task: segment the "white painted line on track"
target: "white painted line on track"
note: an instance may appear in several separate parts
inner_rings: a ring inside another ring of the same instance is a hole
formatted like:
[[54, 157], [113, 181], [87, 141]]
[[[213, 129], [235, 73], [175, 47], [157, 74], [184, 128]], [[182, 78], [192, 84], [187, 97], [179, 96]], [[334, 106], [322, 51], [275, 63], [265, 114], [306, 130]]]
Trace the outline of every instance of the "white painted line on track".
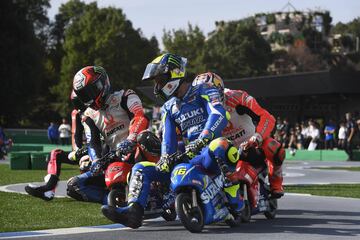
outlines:
[[5, 192], [16, 193], [18, 193], [26, 195], [28, 194], [25, 192], [21, 192], [9, 189], [7, 188], [12, 187], [20, 186], [27, 185], [28, 185], [28, 183], [17, 183], [19, 184], [15, 184], [0, 186], [0, 191]]
[[[0, 233], [0, 239], [7, 239], [18, 238], [39, 237], [65, 235], [74, 234], [89, 233], [93, 233], [119, 230], [123, 230], [132, 229], [121, 224], [109, 224], [111, 225], [89, 226], [80, 227], [66, 228], [54, 229], [42, 230], [38, 230], [18, 232], [10, 232]], [[160, 217], [158, 218], [145, 220], [144, 222], [160, 222], [165, 221]]]
[[112, 230], [117, 230], [130, 229], [120, 224], [110, 224], [112, 225], [94, 226], [85, 227], [63, 228], [57, 229], [39, 230], [20, 232], [12, 232], [0, 233], [0, 239], [8, 239], [22, 237], [20, 238], [33, 237], [38, 237], [62, 235], [72, 234], [85, 233], [89, 233], [102, 232]]

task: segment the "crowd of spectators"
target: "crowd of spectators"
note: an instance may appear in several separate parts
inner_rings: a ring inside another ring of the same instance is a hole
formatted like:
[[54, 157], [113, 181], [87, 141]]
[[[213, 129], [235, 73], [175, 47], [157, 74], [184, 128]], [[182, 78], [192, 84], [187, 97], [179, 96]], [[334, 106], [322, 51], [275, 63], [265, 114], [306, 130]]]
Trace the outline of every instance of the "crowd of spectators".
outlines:
[[330, 118], [327, 122], [323, 123], [314, 119], [308, 119], [307, 121], [303, 121], [299, 123], [289, 123], [287, 119], [282, 119], [278, 116], [274, 134], [274, 138], [283, 144], [284, 147], [289, 149], [291, 154], [295, 154], [296, 150], [305, 149], [309, 150], [322, 149], [326, 149], [330, 150], [335, 149], [342, 149], [346, 151], [351, 160], [353, 157], [352, 149], [356, 148], [360, 148], [360, 116], [355, 116], [349, 112], [345, 114], [344, 118], [337, 122]]
[[59, 127], [53, 122], [51, 122], [48, 128], [47, 132], [48, 138], [51, 144], [59, 144], [59, 139], [62, 146], [63, 145], [68, 145], [70, 144], [71, 136], [71, 127], [70, 125], [65, 118], [62, 119], [62, 123]]

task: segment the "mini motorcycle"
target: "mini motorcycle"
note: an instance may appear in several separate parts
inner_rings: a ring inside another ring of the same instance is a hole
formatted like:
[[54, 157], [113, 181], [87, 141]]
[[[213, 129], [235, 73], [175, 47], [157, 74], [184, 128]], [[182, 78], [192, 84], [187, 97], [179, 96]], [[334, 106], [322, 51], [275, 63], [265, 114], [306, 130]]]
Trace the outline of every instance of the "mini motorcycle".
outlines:
[[131, 170], [133, 165], [123, 159], [125, 158], [116, 156], [115, 152], [110, 151], [97, 161], [100, 167], [105, 173], [105, 184], [109, 191], [108, 198], [108, 205], [116, 207], [121, 207], [126, 205], [126, 198], [128, 189], [127, 184], [127, 178]]
[[107, 167], [105, 171], [105, 184], [109, 190], [108, 199], [108, 204], [111, 206], [122, 207], [126, 205], [127, 199], [128, 188], [127, 181], [127, 175], [131, 172], [132, 165], [126, 162], [118, 161], [110, 163]]
[[244, 201], [244, 208], [242, 212], [241, 219], [242, 222], [250, 222], [251, 216], [259, 213], [263, 213], [267, 219], [274, 219], [276, 215], [277, 206], [277, 199], [271, 198], [270, 189], [267, 177], [269, 171], [273, 171], [273, 167], [269, 161], [265, 160], [261, 165], [256, 167], [256, 168], [246, 161], [239, 160], [236, 167], [236, 171], [231, 178], [232, 181], [239, 181], [241, 190]]
[[[115, 207], [124, 207], [127, 205], [128, 185], [127, 181], [131, 172], [133, 165], [128, 162], [129, 161], [124, 161], [125, 156], [120, 157], [116, 157], [114, 153], [109, 153], [103, 157], [102, 160], [106, 166], [105, 175], [105, 181], [106, 185], [109, 190], [108, 199], [108, 205]], [[156, 218], [161, 216], [167, 221], [174, 221], [176, 218], [176, 213], [174, 203], [174, 195], [165, 187], [161, 183], [157, 182], [153, 182], [151, 185], [147, 206], [144, 212], [144, 218], [147, 219]]]
[[[175, 204], [176, 212], [185, 228], [191, 232], [201, 232], [204, 226], [216, 222], [225, 221], [230, 226], [237, 226], [240, 222], [240, 218], [231, 214], [227, 206], [226, 197], [223, 191], [225, 180], [224, 176], [222, 174], [211, 176], [207, 174], [201, 166], [193, 165], [189, 163], [181, 163], [176, 165], [171, 174], [171, 190], [176, 193], [176, 197]], [[184, 157], [180, 155], [179, 157]]]

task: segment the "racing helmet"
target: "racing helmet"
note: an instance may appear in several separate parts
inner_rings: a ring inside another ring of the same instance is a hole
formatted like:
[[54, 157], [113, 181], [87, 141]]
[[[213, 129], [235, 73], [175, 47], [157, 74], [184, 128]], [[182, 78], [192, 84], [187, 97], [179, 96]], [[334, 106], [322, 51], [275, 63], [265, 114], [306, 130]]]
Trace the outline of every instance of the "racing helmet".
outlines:
[[185, 79], [186, 75], [186, 69], [187, 59], [183, 57], [170, 53], [166, 53], [156, 58], [150, 63], [146, 67], [145, 71], [142, 78], [142, 81], [155, 80], [154, 92], [155, 96], [161, 98], [165, 101], [169, 99], [175, 94], [182, 83]]
[[73, 89], [76, 94], [86, 107], [89, 107], [95, 110], [98, 110], [104, 108], [105, 104], [107, 98], [110, 93], [110, 84], [108, 76], [104, 68], [99, 66], [88, 66], [83, 68], [75, 74], [73, 81]]
[[140, 149], [147, 161], [156, 162], [159, 160], [161, 153], [161, 142], [159, 138], [152, 132], [149, 130], [144, 130], [137, 135], [137, 140]]
[[195, 86], [204, 83], [206, 83], [217, 88], [219, 92], [221, 102], [225, 101], [224, 100], [224, 90], [225, 88], [224, 83], [221, 77], [218, 75], [214, 73], [210, 72], [202, 74], [199, 75], [193, 80], [192, 85]]
[[86, 106], [83, 104], [74, 91], [73, 89], [70, 96], [70, 98], [71, 102], [74, 108], [75, 109], [80, 111], [83, 112], [86, 110]]

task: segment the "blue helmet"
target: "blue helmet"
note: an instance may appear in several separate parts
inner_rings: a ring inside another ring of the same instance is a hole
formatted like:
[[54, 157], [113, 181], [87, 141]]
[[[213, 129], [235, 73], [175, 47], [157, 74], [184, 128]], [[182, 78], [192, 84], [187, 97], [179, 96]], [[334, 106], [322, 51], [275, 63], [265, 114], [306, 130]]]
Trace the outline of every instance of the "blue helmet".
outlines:
[[143, 81], [153, 80], [155, 81], [154, 92], [155, 96], [160, 97], [165, 100], [170, 99], [177, 91], [179, 87], [184, 80], [186, 76], [186, 67], [187, 59], [177, 55], [169, 53], [156, 57], [151, 63], [149, 63], [146, 68], [144, 74], [142, 78]]

